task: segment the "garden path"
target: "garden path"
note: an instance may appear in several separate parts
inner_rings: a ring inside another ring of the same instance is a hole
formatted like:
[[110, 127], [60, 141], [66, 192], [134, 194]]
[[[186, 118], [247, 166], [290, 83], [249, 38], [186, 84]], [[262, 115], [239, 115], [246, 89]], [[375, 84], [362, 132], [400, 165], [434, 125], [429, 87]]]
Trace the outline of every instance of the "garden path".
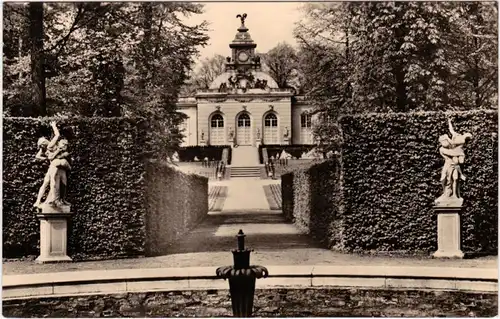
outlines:
[[262, 181], [258, 178], [236, 178], [231, 180], [227, 183], [228, 189], [227, 196], [223, 207], [223, 211], [247, 210], [268, 210], [270, 209], [268, 201], [265, 194]]

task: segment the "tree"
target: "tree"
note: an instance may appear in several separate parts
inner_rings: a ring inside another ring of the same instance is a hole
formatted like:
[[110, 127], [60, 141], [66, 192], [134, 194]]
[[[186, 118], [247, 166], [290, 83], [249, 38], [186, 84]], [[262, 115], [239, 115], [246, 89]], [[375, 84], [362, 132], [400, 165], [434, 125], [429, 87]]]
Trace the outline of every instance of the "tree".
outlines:
[[[191, 70], [199, 47], [206, 44], [206, 22], [193, 26], [185, 23], [189, 15], [202, 13], [202, 5], [187, 3], [119, 3], [82, 2], [78, 3], [44, 3], [41, 7], [43, 11], [43, 60], [37, 58], [32, 61], [42, 62], [45, 71], [47, 115], [62, 113], [90, 116], [143, 115], [153, 113], [165, 107], [174, 111], [178, 92]], [[25, 115], [32, 113], [15, 111], [21, 105], [26, 105], [26, 99], [31, 99], [31, 76], [38, 73], [31, 72], [31, 50], [26, 50], [25, 39], [29, 40], [30, 20], [28, 5], [4, 4], [4, 25], [8, 35], [4, 40], [4, 114]]]
[[449, 54], [452, 61], [453, 86], [458, 88], [450, 92], [450, 99], [453, 104], [469, 108], [495, 108], [497, 103], [497, 90], [498, 76], [497, 67], [498, 63], [496, 54], [498, 46], [496, 21], [497, 11], [496, 3], [468, 2], [454, 8], [453, 18], [453, 33], [455, 37], [451, 39]]
[[33, 98], [32, 102], [37, 111], [36, 114], [44, 117], [47, 113], [46, 106], [45, 70], [44, 55], [44, 35], [43, 12], [44, 12], [43, 3], [39, 2], [31, 2], [28, 4], [29, 18], [29, 36], [31, 48], [31, 71], [32, 93]]
[[225, 64], [226, 60], [223, 56], [219, 54], [215, 54], [214, 56], [208, 57], [201, 61], [200, 65], [197, 69], [193, 71], [188, 74], [188, 79], [181, 89], [181, 94], [185, 96], [189, 96], [195, 94], [197, 90], [201, 90], [208, 89], [212, 83], [217, 77], [225, 72]]
[[289, 87], [293, 84], [298, 85], [296, 81], [298, 76], [297, 71], [297, 55], [295, 49], [290, 44], [283, 42], [279, 43], [272, 49], [265, 54], [262, 54], [263, 63], [269, 74], [277, 83], [280, 88], [284, 88]]
[[[323, 120], [326, 128], [338, 115], [363, 112], [405, 112], [421, 110], [465, 109], [491, 107], [496, 93], [497, 70], [496, 51], [496, 5], [489, 3], [468, 3], [452, 2], [444, 3], [414, 2], [353, 2], [349, 3], [331, 3], [309, 4], [304, 7], [305, 18], [296, 27], [295, 34], [300, 44], [300, 67], [307, 85], [308, 99]], [[327, 140], [339, 132], [333, 123], [330, 131], [321, 128], [322, 140]]]

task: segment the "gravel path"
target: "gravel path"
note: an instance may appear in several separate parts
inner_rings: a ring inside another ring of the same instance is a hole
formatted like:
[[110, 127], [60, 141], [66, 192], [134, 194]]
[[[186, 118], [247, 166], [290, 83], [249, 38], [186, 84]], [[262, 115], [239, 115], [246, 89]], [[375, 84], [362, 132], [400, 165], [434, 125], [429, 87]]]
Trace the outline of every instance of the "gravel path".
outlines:
[[164, 256], [143, 258], [65, 263], [36, 265], [32, 260], [3, 262], [3, 275], [56, 272], [82, 270], [99, 270], [141, 268], [184, 267], [195, 267], [214, 266], [214, 272], [216, 267], [232, 264], [232, 255], [229, 250], [236, 248], [236, 235], [239, 229], [243, 229], [246, 235], [246, 246], [255, 249], [251, 256], [251, 263], [267, 266], [274, 265], [308, 265], [409, 266], [444, 267], [477, 268], [498, 268], [497, 256], [493, 256], [461, 260], [433, 259], [427, 256], [415, 257], [404, 257], [376, 256], [338, 253], [319, 247], [309, 236], [300, 233], [298, 229], [292, 224], [285, 222], [280, 211], [266, 211], [250, 211], [213, 212], [196, 228], [173, 245], [169, 249]]

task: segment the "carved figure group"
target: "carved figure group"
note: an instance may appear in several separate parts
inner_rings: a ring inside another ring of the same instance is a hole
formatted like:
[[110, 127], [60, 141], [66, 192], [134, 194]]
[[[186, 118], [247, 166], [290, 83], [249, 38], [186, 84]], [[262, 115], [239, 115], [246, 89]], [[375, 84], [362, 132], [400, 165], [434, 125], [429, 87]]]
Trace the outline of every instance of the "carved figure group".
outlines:
[[44, 161], [49, 161], [49, 168], [44, 178], [43, 183], [39, 191], [37, 199], [34, 205], [35, 207], [40, 208], [42, 204], [41, 202], [48, 186], [49, 188], [49, 192], [43, 204], [47, 204], [53, 206], [58, 206], [69, 205], [69, 203], [65, 201], [65, 197], [67, 190], [67, 173], [71, 168], [69, 162], [68, 141], [65, 139], [60, 139], [60, 134], [55, 122], [50, 122], [55, 136], [49, 141], [47, 138], [43, 137], [38, 140], [38, 151], [36, 155], [36, 159]]
[[451, 138], [446, 134], [439, 137], [439, 141], [441, 145], [439, 151], [445, 162], [443, 166], [440, 179], [443, 189], [443, 194], [436, 200], [436, 204], [445, 204], [450, 202], [459, 200], [461, 205], [461, 201], [459, 185], [460, 181], [465, 181], [466, 179], [462, 172], [460, 165], [464, 163], [465, 155], [463, 149], [463, 145], [473, 136], [469, 133], [459, 134], [453, 129], [451, 118], [448, 121], [449, 130], [451, 134]]
[[267, 88], [267, 80], [263, 80], [257, 79], [254, 85], [254, 88], [265, 89]]

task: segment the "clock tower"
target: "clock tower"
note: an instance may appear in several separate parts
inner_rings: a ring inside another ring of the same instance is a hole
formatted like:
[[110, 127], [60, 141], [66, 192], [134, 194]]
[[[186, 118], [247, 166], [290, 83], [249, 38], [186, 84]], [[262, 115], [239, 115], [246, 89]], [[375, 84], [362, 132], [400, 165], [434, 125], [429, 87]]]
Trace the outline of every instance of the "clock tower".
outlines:
[[246, 13], [242, 14], [238, 14], [237, 16], [241, 21], [241, 26], [237, 30], [238, 32], [232, 42], [229, 46], [232, 51], [231, 57], [226, 57], [226, 71], [234, 70], [241, 74], [246, 73], [251, 70], [260, 70], [261, 65], [260, 62], [260, 57], [256, 56], [255, 49], [257, 45], [252, 39], [248, 31], [249, 30], [245, 25]]

